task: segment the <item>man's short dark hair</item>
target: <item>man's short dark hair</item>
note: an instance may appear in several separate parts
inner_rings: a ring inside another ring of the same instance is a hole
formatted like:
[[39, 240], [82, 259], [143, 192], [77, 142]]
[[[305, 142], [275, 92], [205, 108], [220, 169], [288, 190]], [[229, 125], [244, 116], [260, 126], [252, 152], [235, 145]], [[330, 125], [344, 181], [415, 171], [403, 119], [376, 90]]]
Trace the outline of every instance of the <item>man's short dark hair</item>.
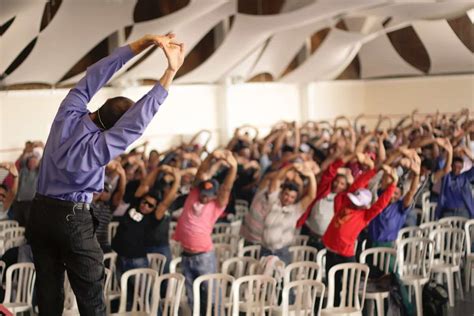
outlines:
[[2, 184], [0, 184], [0, 189], [4, 189], [7, 193], [9, 191], [8, 187], [6, 185]]
[[430, 159], [424, 159], [421, 164], [421, 167], [423, 167], [431, 171], [434, 171], [436, 165], [434, 160]]
[[287, 152], [292, 152], [290, 153], [294, 152], [294, 147], [289, 145], [284, 145], [281, 150], [283, 154], [284, 153]]
[[453, 156], [453, 164], [457, 162], [460, 163], [464, 164], [464, 162], [463, 158], [459, 156], [455, 156], [454, 158]]
[[288, 181], [284, 183], [283, 184], [281, 188], [283, 192], [283, 190], [296, 191], [298, 194], [299, 192], [299, 187], [296, 183], [291, 181]]
[[107, 129], [112, 128], [115, 124], [123, 115], [134, 103], [133, 101], [125, 97], [120, 96], [118, 97], [110, 98], [105, 102], [103, 106], [98, 109], [99, 125]]
[[148, 197], [146, 196], [153, 198], [157, 201], [157, 203], [161, 202], [162, 198], [162, 196], [160, 192], [155, 190], [151, 191], [150, 191], [143, 196], [144, 197]]

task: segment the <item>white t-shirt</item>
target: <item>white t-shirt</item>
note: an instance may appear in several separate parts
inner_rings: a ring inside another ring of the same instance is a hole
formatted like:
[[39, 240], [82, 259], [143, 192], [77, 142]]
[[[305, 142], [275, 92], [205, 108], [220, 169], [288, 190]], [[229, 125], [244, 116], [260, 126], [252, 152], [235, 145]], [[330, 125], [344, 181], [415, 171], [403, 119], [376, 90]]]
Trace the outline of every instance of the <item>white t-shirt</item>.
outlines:
[[330, 193], [330, 194], [316, 202], [312, 209], [309, 217], [306, 222], [306, 225], [315, 233], [321, 236], [326, 232], [326, 230], [332, 219], [334, 214], [334, 200], [337, 193]]

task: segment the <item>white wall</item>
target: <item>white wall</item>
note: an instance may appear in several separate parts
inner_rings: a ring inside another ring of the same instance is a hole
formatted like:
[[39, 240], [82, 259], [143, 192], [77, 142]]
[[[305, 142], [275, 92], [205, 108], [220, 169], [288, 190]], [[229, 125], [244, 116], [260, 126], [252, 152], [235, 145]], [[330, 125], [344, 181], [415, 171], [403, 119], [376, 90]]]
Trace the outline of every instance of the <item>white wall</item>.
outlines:
[[[421, 113], [432, 112], [438, 109], [442, 112], [454, 112], [464, 107], [468, 107], [474, 112], [474, 75], [364, 81], [348, 81], [320, 82], [307, 85], [299, 85], [272, 83], [260, 83], [229, 85], [177, 85], [172, 87], [168, 98], [147, 130], [142, 140], [147, 138], [153, 147], [162, 150], [183, 140], [189, 140], [192, 134], [202, 129], [209, 129], [213, 135], [210, 148], [227, 141], [236, 126], [251, 123], [266, 132], [272, 124], [280, 120], [295, 121], [330, 119], [342, 114], [352, 118], [361, 113], [369, 115], [369, 124], [373, 123], [379, 113], [390, 114], [407, 114], [417, 107]], [[14, 159], [19, 153], [26, 140], [46, 140], [51, 122], [61, 101], [68, 90], [57, 89], [51, 90], [8, 91], [0, 92], [0, 161]], [[90, 109], [94, 110], [111, 96], [124, 95], [136, 101], [152, 87], [145, 86], [125, 89], [107, 88], [101, 90], [91, 102]]]

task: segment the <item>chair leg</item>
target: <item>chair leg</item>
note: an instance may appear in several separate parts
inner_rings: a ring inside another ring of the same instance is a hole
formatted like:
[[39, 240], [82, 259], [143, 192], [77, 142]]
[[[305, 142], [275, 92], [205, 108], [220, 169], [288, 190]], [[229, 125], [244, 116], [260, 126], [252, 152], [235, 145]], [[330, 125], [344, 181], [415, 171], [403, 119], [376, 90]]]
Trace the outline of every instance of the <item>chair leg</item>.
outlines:
[[461, 299], [462, 300], [464, 300], [464, 293], [462, 284], [461, 271], [459, 271], [461, 270], [457, 271], [456, 276], [457, 277], [456, 279], [458, 286], [459, 284], [459, 288]]
[[408, 286], [408, 300], [410, 304], [412, 301], [412, 286]]
[[422, 286], [420, 283], [416, 282], [414, 285], [415, 297], [416, 307], [417, 315], [419, 316], [423, 316], [422, 296]]
[[448, 270], [446, 274], [447, 280], [448, 289], [449, 305], [450, 307], [454, 307], [454, 301], [455, 296], [454, 289], [454, 285], [453, 274], [455, 274], [450, 271], [452, 270]]
[[468, 292], [470, 291], [471, 276], [472, 264], [470, 259], [468, 259], [465, 264], [465, 291]]
[[377, 310], [377, 316], [384, 316], [384, 300], [382, 296], [377, 296], [376, 300], [375, 298], [375, 303]]

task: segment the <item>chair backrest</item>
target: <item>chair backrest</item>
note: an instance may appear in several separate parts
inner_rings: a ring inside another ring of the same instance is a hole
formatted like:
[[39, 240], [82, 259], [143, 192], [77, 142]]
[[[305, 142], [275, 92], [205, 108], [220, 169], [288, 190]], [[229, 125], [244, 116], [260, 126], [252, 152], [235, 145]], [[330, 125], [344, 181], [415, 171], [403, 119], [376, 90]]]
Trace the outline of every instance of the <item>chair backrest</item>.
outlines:
[[222, 265], [222, 273], [232, 276], [236, 279], [244, 276], [251, 275], [255, 273], [255, 269], [259, 262], [255, 258], [249, 257], [236, 257], [225, 260]]
[[397, 267], [399, 275], [402, 278], [408, 277], [429, 278], [434, 254], [434, 242], [427, 238], [414, 237], [401, 240], [397, 248]]
[[392, 248], [384, 247], [376, 247], [374, 248], [370, 248], [363, 251], [360, 256], [360, 263], [364, 264], [368, 264], [376, 267], [382, 271], [386, 274], [390, 273], [395, 271], [395, 267], [391, 267], [391, 263], [395, 264], [397, 254], [396, 249]]
[[293, 246], [306, 246], [309, 239], [309, 236], [301, 235], [296, 235], [294, 239]]
[[215, 234], [211, 235], [213, 243], [216, 244], [226, 244], [231, 245], [233, 255], [237, 255], [237, 250], [238, 246], [239, 236], [230, 234]]
[[3, 284], [3, 278], [5, 271], [6, 267], [6, 263], [4, 261], [0, 260], [0, 284]]
[[474, 219], [470, 219], [465, 223], [465, 227], [466, 241], [466, 253], [467, 255], [471, 254], [471, 246], [474, 241]]
[[19, 223], [15, 220], [4, 220], [0, 221], [0, 236], [4, 230], [8, 228], [17, 227], [19, 227]]
[[182, 257], [177, 257], [173, 259], [172, 259], [170, 263], [170, 273], [180, 273], [181, 271], [181, 267]]
[[448, 223], [441, 223], [437, 221], [432, 221], [430, 222], [426, 222], [421, 224], [419, 227], [421, 230], [421, 236], [419, 237], [429, 238], [430, 233], [434, 230], [440, 228], [447, 228], [452, 226]]
[[239, 250], [238, 256], [241, 257], [247, 256], [250, 257], [257, 259], [257, 260], [260, 259], [260, 255], [261, 247], [260, 245], [252, 245], [250, 246], [246, 246]]
[[177, 226], [177, 222], [175, 221], [170, 221], [169, 226], [169, 239], [171, 239], [175, 231]]
[[232, 316], [238, 316], [242, 302], [245, 306], [247, 316], [248, 315], [264, 315], [265, 311], [269, 311], [275, 303], [275, 294], [276, 280], [270, 276], [260, 275], [254, 275], [250, 276], [245, 276], [234, 281], [232, 288]]
[[111, 273], [111, 277], [110, 284], [106, 293], [109, 294], [115, 294], [120, 293], [120, 283], [118, 279], [117, 278], [116, 267], [117, 253], [114, 252], [104, 253], [104, 258], [103, 260], [105, 268], [107, 268]]
[[25, 228], [23, 227], [9, 227], [11, 228], [7, 228], [2, 231], [2, 234], [4, 238], [4, 241], [6, 241], [9, 239], [20, 237], [24, 237], [25, 235]]
[[236, 198], [234, 207], [235, 209], [235, 217], [238, 219], [243, 219], [246, 214], [248, 213], [249, 209], [249, 203], [245, 200], [237, 199]]
[[157, 271], [158, 275], [162, 275], [167, 260], [166, 256], [163, 255], [158, 253], [149, 253], [148, 252], [147, 257], [149, 264], [149, 268], [150, 268]]
[[4, 250], [5, 252], [10, 249], [12, 248], [19, 247], [25, 244], [26, 244], [26, 238], [23, 236], [20, 236], [11, 238], [5, 240], [4, 245]]
[[108, 242], [110, 246], [112, 243], [112, 241], [117, 231], [119, 224], [119, 222], [117, 221], [111, 221], [108, 225]]
[[35, 281], [36, 276], [35, 272], [34, 263], [18, 263], [12, 265], [7, 269], [6, 280], [6, 289], [5, 294], [4, 303], [15, 303], [32, 304], [32, 300]]
[[[157, 278], [155, 284], [153, 291], [153, 295], [152, 310], [150, 315], [157, 315], [159, 307], [161, 311], [161, 315], [178, 316], [178, 312], [180, 305], [181, 300], [184, 290], [185, 277], [179, 273], [168, 273], [170, 274], [165, 274]], [[162, 292], [166, 293], [164, 297], [160, 296]], [[161, 291], [161, 289], [166, 287], [166, 291]]]
[[196, 316], [202, 315], [201, 310], [201, 289], [204, 288], [206, 292], [205, 294], [207, 299], [207, 303], [205, 309], [202, 309], [206, 316], [219, 315], [226, 315], [225, 309], [227, 308], [226, 303], [231, 302], [231, 291], [234, 280], [232, 276], [225, 274], [219, 273], [217, 274], [213, 274], [203, 275], [194, 280], [193, 287], [193, 300], [194, 304], [193, 309], [193, 315]]
[[[365, 298], [366, 286], [368, 277], [369, 269], [368, 265], [357, 263], [344, 263], [333, 266], [328, 273], [328, 294], [327, 307], [334, 307], [334, 303], [335, 295], [340, 295], [340, 303], [339, 307], [345, 307], [354, 308], [362, 312]], [[342, 273], [341, 293], [335, 293], [335, 277], [336, 273]]]
[[408, 238], [417, 237], [421, 237], [421, 231], [419, 227], [415, 226], [411, 226], [409, 227], [405, 227], [399, 230], [397, 237], [396, 244], [398, 245], [399, 242], [404, 239]]
[[285, 268], [284, 277], [284, 284], [286, 285], [293, 281], [306, 280], [313, 280], [322, 281], [322, 272], [320, 267], [318, 263], [314, 262], [296, 262], [290, 264]]
[[229, 234], [231, 233], [231, 227], [230, 223], [216, 223], [213, 228], [213, 230], [212, 234], [220, 234], [224, 233]]
[[235, 236], [238, 237], [240, 233], [241, 225], [242, 227], [242, 219], [235, 219], [237, 220], [233, 220], [230, 224], [231, 228], [230, 233]]
[[224, 261], [228, 259], [233, 257], [233, 249], [231, 245], [222, 243], [220, 244], [214, 244], [214, 249], [218, 271], [221, 271], [221, 267]]
[[[156, 294], [153, 293], [154, 284], [158, 276], [158, 272], [148, 268], [141, 268], [139, 269], [133, 269], [125, 272], [121, 278], [121, 295], [120, 300], [119, 313], [130, 312], [142, 312], [151, 313], [152, 303], [157, 300]], [[127, 296], [132, 294], [132, 303], [131, 310], [127, 311]], [[130, 289], [133, 293], [128, 293]]]
[[321, 270], [321, 278], [322, 280], [326, 280], [327, 275], [326, 266], [326, 259], [327, 249], [325, 248], [320, 250], [319, 250], [316, 257], [316, 261], [318, 264]]
[[445, 217], [439, 220], [440, 223], [446, 223], [450, 225], [454, 228], [464, 229], [465, 224], [468, 220], [468, 219], [463, 217], [457, 216], [451, 216], [449, 217]]
[[308, 246], [291, 246], [293, 247], [289, 247], [289, 252], [291, 253], [292, 257], [292, 262], [311, 261], [316, 261], [317, 254], [318, 250], [316, 248]]
[[435, 220], [435, 212], [437, 207], [437, 203], [435, 202], [430, 202], [428, 197], [428, 200], [423, 199], [422, 210], [422, 214], [421, 223], [431, 222]]
[[182, 252], [182, 248], [181, 244], [177, 241], [170, 239], [169, 242], [170, 248], [172, 255], [173, 259], [174, 258], [180, 257]]
[[431, 231], [429, 238], [435, 242], [435, 247], [434, 256], [436, 257], [436, 261], [438, 262], [460, 266], [462, 259], [464, 255], [465, 239], [465, 232], [463, 229], [455, 228], [441, 228]]
[[[313, 280], [297, 280], [284, 285], [282, 296], [282, 316], [297, 315], [319, 315], [322, 304], [322, 299], [319, 300], [319, 305], [317, 310], [315, 313], [315, 306], [318, 297], [324, 297], [325, 285], [319, 281]], [[290, 293], [293, 293], [293, 302], [290, 306]]]

